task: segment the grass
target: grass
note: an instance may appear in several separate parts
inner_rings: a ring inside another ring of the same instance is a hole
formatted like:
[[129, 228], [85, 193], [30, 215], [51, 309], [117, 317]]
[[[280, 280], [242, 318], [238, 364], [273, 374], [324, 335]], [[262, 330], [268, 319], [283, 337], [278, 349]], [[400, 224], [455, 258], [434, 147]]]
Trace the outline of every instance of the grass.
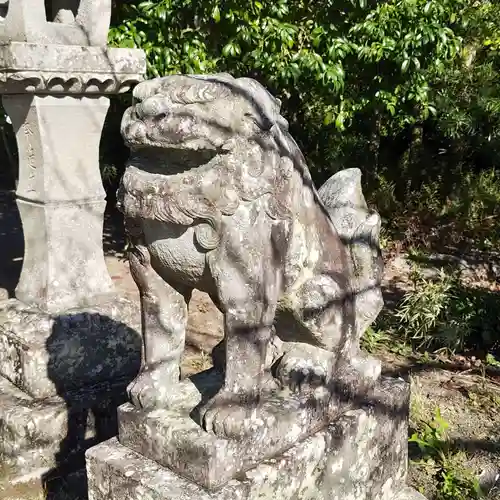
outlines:
[[182, 371], [183, 377], [190, 376], [208, 369], [213, 366], [211, 354], [204, 351], [191, 349], [193, 350], [186, 350], [184, 354], [181, 367]]
[[364, 334], [361, 341], [362, 347], [365, 351], [372, 354], [377, 352], [386, 347], [390, 342], [392, 337], [380, 329], [374, 329], [371, 327], [369, 327]]
[[[500, 386], [496, 386], [489, 375], [500, 375], [500, 295], [494, 280], [475, 281], [465, 277], [459, 263], [464, 254], [443, 263], [443, 269], [437, 269], [429, 254], [436, 251], [437, 245], [426, 235], [415, 237], [422, 229], [421, 220], [417, 220], [397, 242], [391, 240], [394, 234], [389, 229], [384, 235], [385, 256], [393, 256], [395, 247], [411, 262], [411, 270], [396, 276], [405, 283], [403, 297], [390, 310], [386, 309], [361, 340], [363, 349], [384, 359], [394, 359], [398, 366], [403, 358], [405, 370], [426, 376], [411, 376], [412, 387], [409, 444], [411, 457], [410, 476], [412, 485], [423, 492], [429, 500], [473, 500], [481, 498], [500, 498], [481, 491], [479, 476], [488, 464], [498, 469], [497, 451], [500, 431], [496, 423], [500, 418]], [[500, 200], [500, 186], [497, 176], [482, 176], [474, 186], [470, 177], [467, 182], [474, 195], [459, 208], [460, 200], [454, 200], [455, 205], [440, 215], [442, 220], [452, 213], [459, 219], [453, 223], [452, 231], [462, 226], [467, 237], [474, 240], [468, 248], [489, 248], [490, 242], [477, 242], [490, 227], [489, 241], [497, 241], [499, 224], [491, 231], [492, 215], [500, 215], [492, 200]], [[445, 368], [456, 369], [469, 381], [456, 389], [451, 381], [456, 376]], [[474, 199], [480, 187], [488, 197], [488, 204]], [[450, 383], [451, 390], [443, 394], [441, 383]], [[434, 371], [445, 378], [438, 382], [432, 380]], [[460, 239], [458, 235], [454, 242], [456, 247]], [[443, 410], [449, 420], [442, 417]]]
[[478, 480], [473, 471], [466, 466], [467, 454], [456, 446], [453, 441], [449, 439], [449, 424], [441, 415], [439, 408], [435, 408], [434, 413], [430, 413], [417, 381], [413, 378], [410, 412], [410, 430], [409, 445], [411, 461], [411, 466], [415, 469], [414, 474], [418, 479], [417, 488], [430, 499], [437, 500], [471, 500], [484, 498], [485, 494], [481, 490]]
[[365, 334], [361, 346], [370, 353], [383, 349], [402, 354], [411, 352], [420, 356], [426, 356], [425, 352], [470, 355], [481, 363], [493, 368], [500, 368], [500, 294], [485, 289], [468, 287], [462, 283], [459, 274], [442, 269], [433, 277], [425, 279], [419, 267], [414, 267], [409, 279], [412, 285], [392, 312], [385, 312]]

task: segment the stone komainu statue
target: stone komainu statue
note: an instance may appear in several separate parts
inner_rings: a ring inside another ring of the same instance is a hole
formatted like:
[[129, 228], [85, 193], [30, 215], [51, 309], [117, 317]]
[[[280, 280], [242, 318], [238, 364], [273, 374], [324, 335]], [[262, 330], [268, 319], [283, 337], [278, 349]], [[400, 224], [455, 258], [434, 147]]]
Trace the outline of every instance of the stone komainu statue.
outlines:
[[221, 74], [209, 76], [168, 76], [139, 84], [134, 91], [135, 104], [123, 116], [122, 134], [132, 153], [119, 190], [119, 206], [124, 214], [131, 243], [130, 268], [141, 294], [144, 333], [145, 367], [129, 389], [133, 404], [146, 408], [161, 406], [162, 398], [179, 379], [179, 365], [184, 346], [188, 302], [193, 289], [207, 292], [222, 312], [225, 320], [224, 358], [225, 386], [205, 406], [202, 413], [206, 427], [224, 434], [224, 408], [235, 406], [241, 401], [257, 401], [260, 394], [277, 383], [308, 382], [333, 378], [346, 367], [365, 377], [377, 377], [377, 363], [359, 353], [360, 337], [382, 308], [380, 282], [382, 267], [378, 242], [380, 223], [379, 215], [369, 212], [361, 190], [359, 169], [344, 170], [335, 175], [317, 192], [302, 154], [288, 131], [287, 121], [280, 114], [280, 102], [256, 81]]

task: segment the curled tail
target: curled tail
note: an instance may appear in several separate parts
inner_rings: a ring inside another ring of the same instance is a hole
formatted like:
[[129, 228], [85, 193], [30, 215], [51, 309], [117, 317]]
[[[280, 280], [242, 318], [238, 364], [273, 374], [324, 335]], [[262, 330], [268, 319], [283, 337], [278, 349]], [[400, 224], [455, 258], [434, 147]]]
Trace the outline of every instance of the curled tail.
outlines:
[[349, 250], [352, 268], [352, 287], [355, 298], [356, 324], [358, 339], [376, 318], [383, 306], [383, 300], [380, 286], [383, 272], [383, 265], [379, 241], [381, 222], [379, 214], [369, 209], [363, 194], [361, 184], [361, 172], [357, 167], [340, 171], [331, 177], [318, 191], [319, 197], [325, 206], [340, 237]]

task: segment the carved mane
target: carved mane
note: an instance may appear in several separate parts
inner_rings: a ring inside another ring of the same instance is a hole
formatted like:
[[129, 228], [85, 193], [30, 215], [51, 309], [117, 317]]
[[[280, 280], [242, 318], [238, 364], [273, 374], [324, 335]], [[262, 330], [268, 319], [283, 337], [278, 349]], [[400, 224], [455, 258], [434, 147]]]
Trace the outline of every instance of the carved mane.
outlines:
[[[134, 97], [143, 101], [136, 105], [141, 113], [159, 114], [172, 103], [184, 105], [213, 103], [232, 94], [244, 97], [249, 106], [241, 110], [241, 121], [253, 121], [257, 126], [256, 134], [247, 136], [236, 133], [230, 138], [230, 144], [205, 165], [182, 172], [168, 175], [148, 172], [136, 167], [133, 155], [123, 178], [119, 192], [119, 206], [127, 206], [128, 215], [182, 225], [196, 225], [196, 238], [201, 247], [207, 250], [215, 249], [219, 242], [219, 227], [222, 216], [232, 216], [242, 202], [253, 202], [264, 197], [264, 209], [268, 216], [274, 219], [288, 219], [291, 215], [292, 204], [290, 197], [293, 174], [297, 161], [303, 166], [301, 176], [311, 179], [299, 149], [288, 132], [288, 122], [279, 114], [280, 102], [258, 83], [246, 78], [235, 79], [227, 75], [189, 77], [175, 76], [151, 81], [153, 87], [141, 86], [141, 94], [135, 93]], [[133, 147], [149, 145], [150, 140], [143, 132], [129, 126], [130, 114], [123, 117], [122, 132], [126, 141]]]

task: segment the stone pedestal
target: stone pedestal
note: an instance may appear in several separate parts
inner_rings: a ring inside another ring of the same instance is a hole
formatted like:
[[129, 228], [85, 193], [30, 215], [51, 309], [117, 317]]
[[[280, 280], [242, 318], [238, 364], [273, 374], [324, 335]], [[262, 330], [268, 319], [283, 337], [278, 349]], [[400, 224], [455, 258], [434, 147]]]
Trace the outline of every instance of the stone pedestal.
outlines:
[[27, 306], [14, 298], [0, 304], [0, 374], [32, 398], [39, 400], [81, 389], [86, 386], [95, 386], [115, 380], [134, 378], [140, 366], [141, 351], [140, 320], [136, 305], [123, 298], [115, 298], [84, 309], [71, 309], [62, 314], [45, 313], [34, 307]]
[[[125, 299], [116, 297], [90, 307], [71, 309], [59, 314], [51, 314], [13, 299], [0, 303], [0, 465], [0, 498], [9, 498], [9, 489], [12, 485], [35, 482], [37, 491], [51, 487], [46, 479], [65, 475], [64, 466], [70, 471], [84, 467], [84, 450], [116, 434], [117, 424], [116, 408], [126, 401], [126, 387], [138, 373], [141, 361], [140, 315], [136, 305]], [[34, 493], [29, 486], [26, 498], [31, 499]]]
[[[348, 403], [333, 399], [328, 406], [338, 415], [314, 432], [306, 433], [297, 423], [282, 434], [284, 445], [287, 437], [295, 433], [296, 443], [280, 453], [276, 453], [276, 440], [270, 436], [269, 447], [265, 450], [266, 434], [262, 429], [273, 429], [273, 423], [261, 422], [254, 431], [262, 437], [251, 447], [249, 443], [221, 439], [204, 432], [190, 417], [188, 410], [196, 400], [194, 393], [176, 407], [143, 413], [127, 404], [119, 409], [120, 430], [119, 439], [114, 438], [87, 451], [87, 469], [89, 485], [89, 500], [141, 499], [148, 498], [171, 500], [267, 499], [326, 500], [418, 500], [424, 498], [405, 484], [407, 465], [407, 426], [408, 386], [403, 380], [383, 379], [363, 404]], [[196, 385], [204, 392], [210, 385], [196, 380]], [[312, 415], [315, 411], [302, 405], [302, 411]], [[288, 403], [301, 399], [296, 396], [288, 399]], [[289, 419], [297, 419], [297, 415], [290, 415]]]
[[109, 103], [108, 95], [125, 92], [142, 79], [145, 71], [145, 57], [143, 51], [128, 49], [111, 49], [106, 47], [111, 8], [111, 0], [11, 0], [0, 13], [0, 91], [4, 108], [13, 125], [19, 152], [19, 180], [16, 196], [24, 233], [25, 251], [21, 276], [16, 289], [16, 298], [0, 302], [0, 461], [5, 469], [0, 476], [0, 498], [5, 485], [27, 478], [39, 478], [46, 472], [74, 460], [79, 466], [83, 465], [83, 449], [116, 434], [116, 407], [125, 401], [125, 388], [137, 373], [141, 362], [140, 313], [138, 305], [117, 297], [105, 264], [102, 243], [103, 215], [106, 201], [99, 170], [99, 143]]
[[126, 387], [137, 375], [141, 362], [140, 316], [137, 305], [125, 299], [115, 297], [90, 307], [71, 309], [59, 314], [51, 314], [12, 298], [0, 304], [0, 461], [3, 471], [0, 475], [0, 498], [10, 483], [38, 481], [48, 475], [60, 475], [59, 469], [66, 465], [76, 468], [84, 467], [84, 450], [116, 434], [117, 424], [116, 408], [126, 401]]

